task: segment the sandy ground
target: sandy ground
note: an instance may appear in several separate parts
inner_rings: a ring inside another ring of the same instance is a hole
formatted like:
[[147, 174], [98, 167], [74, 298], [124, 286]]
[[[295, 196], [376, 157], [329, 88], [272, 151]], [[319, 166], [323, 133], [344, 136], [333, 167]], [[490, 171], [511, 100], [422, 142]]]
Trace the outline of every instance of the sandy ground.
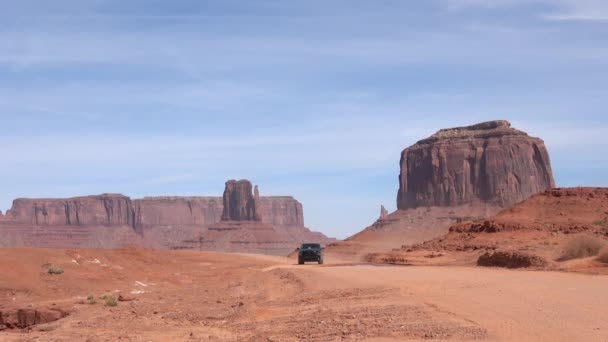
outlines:
[[[293, 259], [255, 255], [245, 255], [187, 251], [152, 251], [132, 248], [123, 250], [78, 250], [0, 249], [0, 313], [23, 308], [59, 307], [70, 313], [68, 317], [22, 330], [14, 329], [0, 331], [0, 341], [329, 341], [352, 340], [387, 341], [422, 340], [608, 341], [608, 295], [608, 276], [540, 271], [517, 271], [471, 267], [385, 266], [332, 264], [330, 259], [326, 265], [295, 265]], [[121, 302], [115, 307], [107, 307], [99, 296], [105, 293], [119, 293], [134, 300]], [[63, 275], [49, 275], [44, 271], [48, 264], [63, 267]], [[94, 304], [87, 303], [86, 296], [93, 294], [98, 298]]]

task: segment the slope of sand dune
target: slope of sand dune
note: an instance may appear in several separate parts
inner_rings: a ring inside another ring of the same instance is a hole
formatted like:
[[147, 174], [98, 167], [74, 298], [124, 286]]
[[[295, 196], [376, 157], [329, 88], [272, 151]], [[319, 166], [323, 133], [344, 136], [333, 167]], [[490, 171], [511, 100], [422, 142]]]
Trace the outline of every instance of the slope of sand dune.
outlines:
[[499, 213], [490, 219], [466, 221], [453, 225], [447, 234], [419, 244], [407, 244], [392, 252], [371, 254], [368, 259], [379, 262], [415, 264], [474, 265], [482, 254], [492, 255], [497, 252], [503, 255], [512, 255], [538, 260], [540, 267], [552, 269], [569, 270], [578, 270], [597, 273], [606, 273], [606, 268], [600, 263], [590, 258], [579, 261], [568, 261], [560, 260], [577, 244], [584, 250], [587, 244], [604, 245], [608, 248], [608, 188], [568, 188], [548, 190]]
[[[334, 264], [298, 266], [286, 258], [268, 256], [186, 251], [152, 251], [135, 248], [118, 250], [93, 250], [0, 249], [0, 340], [5, 341], [114, 341], [118, 340], [141, 341], [326, 341], [359, 340], [390, 341], [438, 339], [443, 340], [602, 340], [607, 330], [608, 298], [603, 295], [608, 284], [608, 276], [592, 276], [568, 273], [511, 271], [499, 269], [451, 267], [420, 267], [352, 265], [344, 266]], [[123, 297], [114, 307], [104, 305], [104, 293]], [[62, 267], [64, 274], [50, 275], [45, 271], [50, 267]], [[49, 323], [39, 322], [43, 318], [54, 318]], [[28, 318], [27, 311], [40, 313]], [[65, 315], [50, 317], [54, 311]]]

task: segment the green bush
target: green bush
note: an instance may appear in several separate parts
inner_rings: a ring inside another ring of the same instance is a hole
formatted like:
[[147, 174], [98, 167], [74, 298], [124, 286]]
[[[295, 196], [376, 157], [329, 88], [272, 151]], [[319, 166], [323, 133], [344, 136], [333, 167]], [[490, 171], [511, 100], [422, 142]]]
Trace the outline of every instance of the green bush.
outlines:
[[65, 271], [61, 268], [59, 267], [55, 267], [51, 266], [53, 267], [49, 267], [47, 271], [49, 273], [47, 274], [52, 274], [57, 275], [65, 273], [63, 272]]

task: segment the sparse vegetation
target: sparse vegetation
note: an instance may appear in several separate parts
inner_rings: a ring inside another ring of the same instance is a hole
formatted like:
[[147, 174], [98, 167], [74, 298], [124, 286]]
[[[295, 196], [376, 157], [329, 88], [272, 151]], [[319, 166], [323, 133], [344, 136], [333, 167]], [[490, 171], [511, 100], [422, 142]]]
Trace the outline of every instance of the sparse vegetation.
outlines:
[[112, 295], [105, 295], [104, 297], [105, 301], [105, 305], [108, 306], [113, 307], [118, 305], [118, 302], [116, 296]]
[[603, 263], [608, 264], [608, 248], [605, 248], [601, 250], [597, 257], [597, 260]]
[[58, 267], [57, 267], [52, 266], [47, 269], [48, 274], [56, 275], [63, 274], [64, 272], [64, 270], [62, 268]]
[[593, 224], [596, 225], [600, 226], [604, 226], [608, 225], [608, 217], [598, 220], [594, 221]]
[[89, 295], [87, 298], [87, 303], [90, 304], [94, 304], [96, 303], [96, 299], [94, 295]]
[[605, 245], [602, 241], [590, 236], [582, 236], [571, 239], [566, 245], [562, 256], [557, 259], [559, 261], [564, 261], [595, 256], [599, 254], [600, 251]]

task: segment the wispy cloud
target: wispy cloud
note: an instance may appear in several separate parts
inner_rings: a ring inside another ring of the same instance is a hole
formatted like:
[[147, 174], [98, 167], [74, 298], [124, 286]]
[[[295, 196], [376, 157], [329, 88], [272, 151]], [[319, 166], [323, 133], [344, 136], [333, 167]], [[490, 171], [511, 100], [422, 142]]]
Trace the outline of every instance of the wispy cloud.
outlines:
[[[558, 184], [590, 184], [601, 181], [608, 165], [598, 163], [597, 146], [606, 146], [607, 128], [604, 89], [608, 88], [608, 54], [603, 23], [607, 5], [603, 1], [567, 0], [450, 0], [373, 2], [361, 0], [259, 1], [193, 1], [165, 2], [101, 0], [97, 1], [60, 0], [52, 2], [27, 0], [0, 2], [0, 153], [4, 167], [0, 168], [0, 208], [7, 208], [12, 198], [22, 196], [69, 196], [103, 192], [121, 192], [134, 196], [173, 194], [221, 194], [224, 179], [246, 177], [260, 183], [265, 194], [291, 194], [303, 201], [309, 226], [343, 238], [376, 219], [380, 203], [393, 208], [400, 150], [442, 128], [495, 119], [510, 119], [516, 127], [545, 139], [555, 161]], [[573, 170], [572, 163], [595, 173]]]
[[539, 16], [544, 19], [552, 21], [604, 21], [608, 20], [608, 3], [603, 0], [447, 0], [448, 7], [451, 9], [464, 9], [473, 7], [477, 7], [489, 9], [496, 9], [516, 6], [521, 7], [525, 6], [531, 10], [538, 10], [538, 7], [529, 8], [532, 6], [542, 6]]

